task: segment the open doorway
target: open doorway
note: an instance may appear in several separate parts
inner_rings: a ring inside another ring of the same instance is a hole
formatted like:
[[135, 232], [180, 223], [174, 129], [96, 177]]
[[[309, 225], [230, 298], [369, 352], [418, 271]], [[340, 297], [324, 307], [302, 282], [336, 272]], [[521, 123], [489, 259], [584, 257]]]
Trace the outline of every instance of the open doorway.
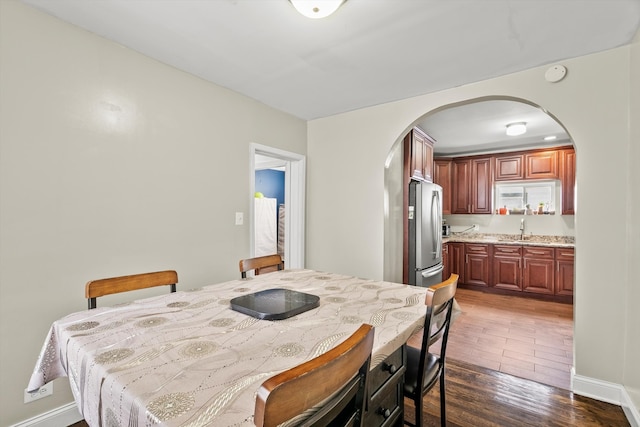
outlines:
[[[569, 388], [570, 375], [573, 364], [573, 311], [571, 305], [555, 302], [552, 298], [544, 299], [526, 298], [532, 296], [525, 282], [533, 277], [523, 258], [514, 260], [512, 272], [517, 289], [511, 294], [503, 293], [502, 259], [493, 259], [495, 248], [509, 236], [520, 234], [521, 240], [525, 240], [522, 226], [526, 220], [529, 249], [535, 248], [534, 240], [540, 245], [557, 241], [563, 244], [573, 240], [575, 224], [574, 213], [565, 213], [565, 194], [574, 196], [575, 180], [570, 192], [562, 191], [569, 182], [559, 169], [569, 165], [561, 162], [558, 156], [558, 175], [538, 182], [557, 190], [551, 193], [549, 215], [525, 215], [526, 209], [514, 209], [514, 215], [500, 215], [495, 212], [501, 196], [496, 188], [498, 180], [514, 187], [536, 177], [506, 178], [501, 174], [497, 180], [492, 165], [483, 185], [489, 201], [488, 213], [472, 209], [461, 213], [452, 202], [443, 215], [452, 232], [460, 233], [459, 240], [449, 239], [455, 245], [457, 269], [465, 272], [469, 281], [462, 285], [457, 298], [464, 314], [452, 327], [448, 357], [464, 361], [548, 384]], [[436, 141], [432, 146], [433, 157], [441, 162], [434, 165], [454, 163], [463, 166], [484, 159], [494, 165], [504, 158], [520, 158], [517, 153], [544, 151], [562, 153], [575, 152], [573, 142], [561, 123], [543, 109], [524, 100], [505, 97], [489, 97], [444, 106], [417, 118], [409, 128], [418, 127]], [[401, 249], [404, 200], [402, 194], [405, 171], [403, 139], [399, 138], [390, 151], [385, 166], [385, 243], [385, 280], [398, 281], [401, 277], [403, 262]], [[559, 255], [545, 263], [548, 273], [543, 282], [558, 295], [567, 281], [560, 273], [564, 267]], [[465, 256], [467, 245], [472, 250], [481, 247], [488, 250], [481, 262], [488, 279], [474, 288], [477, 270]], [[468, 182], [471, 201], [481, 187], [471, 179], [465, 181], [450, 169], [449, 193], [462, 193]], [[506, 125], [511, 123], [526, 123], [528, 132], [516, 138], [506, 135]], [[571, 291], [576, 286], [571, 262]], [[523, 159], [537, 159], [534, 155], [522, 153]], [[565, 254], [555, 248], [547, 254]], [[456, 185], [453, 175], [465, 185]], [[503, 240], [490, 240], [500, 235]]]
[[[264, 208], [260, 202], [256, 203], [256, 174], [262, 174], [266, 171], [272, 171], [274, 182], [282, 181], [283, 191], [283, 196], [270, 197], [276, 200], [273, 204], [273, 216], [277, 222], [275, 228], [275, 246], [276, 252], [281, 252], [286, 268], [304, 268], [304, 226], [305, 186], [305, 156], [258, 144], [252, 143], [250, 147], [250, 163], [251, 167], [250, 186], [250, 230], [251, 240], [250, 245], [252, 257], [262, 253], [260, 238], [256, 239], [256, 231], [259, 226], [258, 221], [257, 209]], [[276, 194], [281, 190], [275, 189]], [[279, 187], [280, 183], [274, 186]]]

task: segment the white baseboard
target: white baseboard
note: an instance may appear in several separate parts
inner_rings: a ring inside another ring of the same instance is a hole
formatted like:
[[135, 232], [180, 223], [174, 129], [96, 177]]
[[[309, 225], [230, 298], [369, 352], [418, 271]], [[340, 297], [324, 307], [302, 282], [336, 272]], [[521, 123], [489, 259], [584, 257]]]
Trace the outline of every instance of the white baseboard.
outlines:
[[572, 391], [576, 394], [609, 403], [621, 406], [631, 426], [632, 427], [640, 427], [640, 413], [638, 409], [632, 401], [626, 390], [622, 385], [575, 374], [574, 368], [572, 368], [571, 375], [571, 385]]
[[75, 403], [73, 402], [57, 408], [11, 426], [9, 427], [55, 427], [68, 426], [82, 420], [83, 418], [79, 412]]

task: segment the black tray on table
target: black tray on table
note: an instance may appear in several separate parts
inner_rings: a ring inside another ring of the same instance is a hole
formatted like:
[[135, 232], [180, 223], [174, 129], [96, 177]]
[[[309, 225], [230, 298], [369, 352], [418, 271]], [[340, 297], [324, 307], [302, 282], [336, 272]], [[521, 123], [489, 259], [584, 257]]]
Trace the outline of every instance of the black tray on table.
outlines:
[[314, 295], [304, 293], [287, 289], [276, 288], [261, 291], [233, 298], [230, 303], [233, 310], [261, 319], [268, 320], [280, 320], [289, 318], [319, 306], [319, 297]]

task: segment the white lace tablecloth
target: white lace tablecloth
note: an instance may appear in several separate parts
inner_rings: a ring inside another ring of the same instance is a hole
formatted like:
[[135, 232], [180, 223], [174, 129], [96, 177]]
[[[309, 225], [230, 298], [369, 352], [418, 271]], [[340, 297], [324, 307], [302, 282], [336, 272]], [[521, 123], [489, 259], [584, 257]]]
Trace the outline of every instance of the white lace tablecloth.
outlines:
[[[60, 376], [68, 376], [78, 408], [90, 426], [233, 426], [252, 426], [256, 391], [265, 379], [327, 351], [345, 339], [364, 322], [375, 326], [372, 367], [378, 364], [397, 349], [422, 326], [426, 309], [424, 303], [426, 289], [309, 270], [286, 270], [243, 279], [136, 301], [129, 304], [74, 313], [52, 324], [28, 387], [32, 391]], [[320, 296], [320, 306], [291, 318], [277, 321], [260, 320], [232, 310], [229, 301], [234, 297], [272, 288], [285, 288]]]

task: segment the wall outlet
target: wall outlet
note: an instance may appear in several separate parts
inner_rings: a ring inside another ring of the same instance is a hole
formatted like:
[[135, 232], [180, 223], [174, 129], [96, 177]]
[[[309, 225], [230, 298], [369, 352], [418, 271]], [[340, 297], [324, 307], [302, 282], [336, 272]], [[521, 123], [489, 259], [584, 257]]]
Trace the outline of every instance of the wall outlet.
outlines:
[[476, 224], [471, 225], [473, 226], [473, 231], [479, 231], [479, 226], [480, 225]]
[[53, 394], [53, 383], [51, 382], [44, 385], [35, 391], [30, 393], [25, 389], [24, 394], [24, 403], [30, 403], [36, 400], [49, 396]]
[[236, 212], [235, 215], [235, 225], [243, 225], [243, 212]]

